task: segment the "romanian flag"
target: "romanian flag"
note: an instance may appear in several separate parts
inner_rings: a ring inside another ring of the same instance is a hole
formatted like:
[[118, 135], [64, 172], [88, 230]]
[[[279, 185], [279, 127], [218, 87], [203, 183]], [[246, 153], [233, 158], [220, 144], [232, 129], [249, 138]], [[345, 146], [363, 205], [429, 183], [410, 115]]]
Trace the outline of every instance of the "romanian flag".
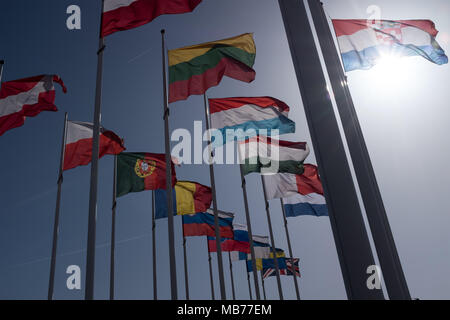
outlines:
[[160, 15], [167, 14], [179, 14], [193, 11], [202, 0], [104, 0], [104, 4], [102, 20], [102, 38], [118, 31], [132, 29], [141, 26], [150, 22]]
[[[215, 223], [214, 212], [212, 209], [208, 209], [207, 212], [201, 212], [191, 215], [183, 215], [183, 232], [184, 236], [204, 236], [215, 237]], [[219, 225], [220, 232], [221, 238], [229, 238], [233, 237], [233, 231], [232, 227], [234, 215], [230, 213], [222, 211], [218, 211]]]
[[439, 65], [448, 63], [448, 58], [435, 39], [438, 33], [434, 23], [429, 20], [374, 20], [370, 21], [366, 20], [337, 20], [332, 20], [339, 46], [345, 70], [350, 71], [357, 69], [368, 69], [372, 67], [384, 56], [421, 56], [429, 61]]
[[[162, 188], [166, 188], [166, 162], [165, 154], [145, 153], [122, 153], [117, 156], [117, 197], [125, 195], [131, 192], [138, 192], [146, 190], [154, 190]], [[171, 164], [172, 176], [172, 185], [175, 185], [176, 181], [176, 175], [173, 163]]]
[[[211, 188], [195, 182], [183, 181], [178, 181], [175, 185], [173, 192], [173, 201], [174, 215], [189, 215], [201, 212], [205, 212], [210, 208], [212, 200], [212, 195]], [[165, 189], [155, 190], [155, 218], [158, 219], [164, 218], [168, 216], [167, 201], [167, 194]]]
[[205, 93], [208, 88], [218, 85], [224, 75], [245, 82], [250, 82], [254, 80], [255, 76], [255, 72], [252, 68], [255, 60], [256, 50], [252, 34], [249, 33], [227, 39], [171, 50], [168, 51], [169, 67], [169, 103], [186, 99], [191, 95], [200, 95]]

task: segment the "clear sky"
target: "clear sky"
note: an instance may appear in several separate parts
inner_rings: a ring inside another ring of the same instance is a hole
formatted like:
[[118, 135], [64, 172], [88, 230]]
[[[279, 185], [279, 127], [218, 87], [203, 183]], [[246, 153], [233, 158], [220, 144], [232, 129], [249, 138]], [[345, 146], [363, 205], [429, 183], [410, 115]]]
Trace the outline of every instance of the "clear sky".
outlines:
[[[92, 121], [95, 87], [100, 1], [84, 0], [16, 0], [0, 2], [0, 59], [6, 60], [3, 81], [41, 74], [60, 74], [68, 89], [66, 96], [57, 88], [58, 113], [45, 112], [35, 118], [27, 118], [25, 126], [9, 131], [0, 137], [0, 299], [46, 299], [47, 295], [57, 177], [64, 112], [68, 112], [71, 120]], [[449, 298], [450, 281], [446, 274], [450, 268], [450, 212], [448, 198], [450, 191], [449, 102], [449, 65], [437, 66], [419, 57], [410, 57], [366, 71], [348, 73], [350, 88], [370, 153], [411, 294], [422, 299]], [[158, 17], [154, 22], [134, 30], [116, 33], [106, 39], [103, 91], [102, 125], [123, 137], [128, 151], [164, 152], [162, 109], [162, 83], [160, 29], [165, 27], [169, 49], [225, 38], [253, 31], [257, 49], [255, 82], [248, 84], [225, 78], [219, 86], [208, 90], [209, 97], [250, 96], [270, 95], [285, 101], [291, 108], [290, 118], [297, 123], [297, 132], [283, 138], [311, 142], [278, 4], [275, 0], [204, 0], [193, 13]], [[151, 192], [126, 195], [118, 201], [116, 261], [116, 298], [121, 299], [152, 299], [151, 228]], [[302, 277], [299, 282], [302, 299], [342, 299], [346, 296], [328, 217], [299, 217], [288, 219], [294, 255], [299, 258]], [[90, 166], [66, 171], [63, 187], [55, 292], [56, 299], [83, 299], [84, 282], [80, 291], [66, 289], [66, 268], [70, 265], [80, 265], [83, 283], [86, 251]], [[432, 19], [440, 33], [436, 39], [446, 52], [450, 52], [450, 22], [448, 18], [450, 3], [446, 0], [413, 1], [361, 0], [323, 1], [328, 15], [333, 18], [368, 18], [368, 5], [379, 5], [383, 19]], [[107, 156], [100, 161], [95, 284], [95, 299], [107, 299], [109, 292], [109, 267], [113, 158]], [[235, 222], [246, 223], [237, 165], [215, 166], [219, 209], [236, 213]], [[188, 259], [191, 299], [210, 299], [206, 239], [197, 237], [188, 239]], [[203, 100], [199, 95], [171, 105], [170, 129], [184, 128], [192, 131], [194, 120], [203, 120]], [[159, 298], [170, 298], [167, 234], [167, 222], [157, 221], [158, 274]], [[259, 175], [253, 174], [247, 180], [254, 234], [268, 235]], [[177, 169], [178, 180], [193, 180], [210, 185], [207, 165], [184, 165]], [[287, 250], [279, 202], [272, 200], [271, 207], [276, 246]], [[181, 218], [176, 216], [175, 221], [179, 297], [184, 298], [182, 253]], [[238, 299], [248, 299], [248, 292], [244, 261], [233, 265]], [[82, 15], [82, 30], [69, 31], [66, 27], [66, 8], [72, 4], [80, 5]], [[291, 277], [281, 277], [286, 298], [296, 298]], [[278, 299], [275, 277], [265, 281], [268, 298]], [[225, 258], [227, 294], [231, 297], [228, 264]], [[218, 294], [216, 258], [214, 258], [215, 285]], [[313, 151], [306, 162], [315, 163]]]

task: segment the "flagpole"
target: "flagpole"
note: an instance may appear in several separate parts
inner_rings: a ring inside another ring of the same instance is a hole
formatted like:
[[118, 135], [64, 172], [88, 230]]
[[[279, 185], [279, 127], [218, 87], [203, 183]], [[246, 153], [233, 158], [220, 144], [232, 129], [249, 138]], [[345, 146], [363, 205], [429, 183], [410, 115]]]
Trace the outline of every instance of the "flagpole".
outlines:
[[275, 243], [273, 232], [272, 223], [271, 224], [270, 210], [269, 203], [267, 199], [267, 194], [266, 190], [265, 181], [263, 175], [260, 175], [261, 179], [264, 197], [266, 213], [270, 236], [273, 256], [274, 263], [275, 267], [277, 283], [279, 294], [280, 301], [281, 300], [283, 300], [283, 295], [280, 275], [278, 262]]
[[113, 189], [112, 212], [111, 242], [110, 265], [110, 300], [114, 300], [115, 273], [115, 241], [116, 211], [116, 207], [117, 201], [116, 203], [117, 180], [117, 154], [114, 157], [114, 164], [113, 185]]
[[231, 255], [229, 251], [228, 254], [229, 262], [230, 274], [231, 282], [232, 292], [232, 296], [233, 300], [236, 300], [235, 292], [234, 277], [233, 272], [233, 268], [231, 259]]
[[166, 188], [168, 212], [168, 229], [169, 259], [171, 279], [171, 294], [172, 300], [178, 300], [177, 284], [175, 251], [174, 238], [173, 196], [172, 189], [172, 164], [170, 148], [169, 121], [169, 109], [168, 105], [167, 80], [165, 38], [165, 30], [161, 29], [162, 45], [162, 55], [163, 77], [164, 113], [165, 129], [164, 127], [165, 135], [165, 145], [166, 167]]
[[367, 285], [367, 268], [375, 263], [356, 190], [336, 117], [327, 87], [320, 58], [304, 2], [295, 0], [278, 0], [283, 20], [294, 67], [306, 117], [318, 165], [328, 209], [330, 221], [348, 299], [379, 300], [384, 299], [382, 290], [371, 290]]
[[263, 275], [263, 270], [260, 270], [260, 275], [262, 284], [263, 292], [264, 300], [267, 300], [265, 286]]
[[[216, 239], [217, 263], [218, 261], [219, 279], [221, 296], [221, 300], [226, 300], [226, 296], [224, 276], [224, 271], [222, 257], [221, 239], [220, 232], [217, 202], [215, 183], [215, 179], [213, 163], [213, 152], [212, 147], [210, 142], [209, 146], [210, 162], [209, 166], [210, 170], [210, 178], [211, 182], [212, 194], [214, 217], [214, 222]], [[208, 139], [211, 143], [210, 128], [210, 120], [211, 122], [209, 111], [207, 97], [205, 92], [204, 96], [204, 100], [205, 118]]]
[[0, 86], [1, 88], [1, 84], [3, 72], [4, 60], [0, 60]]
[[186, 245], [186, 238], [184, 234], [184, 232], [183, 223], [182, 223], [183, 241], [183, 245], [184, 263], [185, 283], [185, 292], [186, 296], [185, 299], [188, 300], [189, 300], [189, 291], [188, 272], [187, 260]]
[[153, 260], [152, 258], [153, 268], [153, 299], [157, 301], [157, 273], [156, 252], [156, 231], [155, 210], [155, 192], [156, 191], [152, 190], [152, 252]]
[[93, 125], [93, 141], [92, 150], [91, 173], [89, 207], [88, 228], [87, 251], [86, 266], [85, 289], [85, 300], [94, 300], [94, 284], [95, 262], [96, 225], [97, 211], [98, 172], [99, 148], [100, 121], [101, 115], [102, 86], [103, 70], [103, 57], [105, 46], [105, 41], [101, 33], [103, 16], [104, 0], [102, 0], [100, 27], [99, 48], [97, 52], [98, 57], [97, 68], [95, 103]]
[[249, 272], [247, 270], [247, 277], [249, 292], [250, 300], [253, 300], [251, 287], [250, 278]]
[[[246, 182], [245, 177], [243, 173], [243, 167], [241, 163], [239, 165], [240, 169], [241, 181], [241, 185], [243, 193], [244, 203], [248, 233], [249, 237], [251, 258], [252, 262], [252, 270], [254, 279], [255, 289], [256, 301], [261, 299], [260, 295], [258, 279], [256, 267], [256, 260], [254, 247], [252, 230], [251, 225], [246, 188]], [[240, 149], [238, 146], [238, 153], [240, 154]], [[241, 157], [239, 156], [239, 160]]]
[[[55, 212], [53, 232], [52, 252], [50, 268], [50, 272], [48, 294], [48, 300], [52, 300], [53, 298], [56, 261], [57, 245], [59, 229], [60, 204], [61, 200], [61, 192], [63, 180], [63, 171], [65, 152], [65, 147], [67, 135], [67, 129], [68, 115], [66, 111], [64, 121], [63, 134], [61, 150], [60, 161], [60, 165], [57, 184], [58, 186]], [[0, 82], [1, 79], [3, 64], [0, 60]]]
[[211, 255], [208, 248], [208, 260], [209, 266], [210, 278], [211, 292], [211, 296], [212, 300], [215, 300], [214, 283], [213, 279], [212, 266], [211, 259], [212, 261]]
[[[288, 225], [287, 218], [285, 212], [284, 203], [282, 198], [280, 198], [280, 202], [281, 204], [283, 217], [285, 230], [288, 247], [290, 258], [291, 256], [291, 260], [292, 266], [294, 261], [293, 255], [293, 252], [291, 244], [290, 237], [288, 229]], [[300, 300], [300, 294], [296, 275], [293, 272], [293, 277], [295, 288], [297, 299], [298, 300]]]
[[347, 79], [343, 71], [323, 7], [322, 2], [310, 0], [308, 2], [320, 44], [338, 109], [354, 167], [369, 224], [385, 281], [386, 288], [390, 299], [400, 299], [411, 300], [410, 294], [403, 271], [379, 188], [357, 115], [347, 83]]

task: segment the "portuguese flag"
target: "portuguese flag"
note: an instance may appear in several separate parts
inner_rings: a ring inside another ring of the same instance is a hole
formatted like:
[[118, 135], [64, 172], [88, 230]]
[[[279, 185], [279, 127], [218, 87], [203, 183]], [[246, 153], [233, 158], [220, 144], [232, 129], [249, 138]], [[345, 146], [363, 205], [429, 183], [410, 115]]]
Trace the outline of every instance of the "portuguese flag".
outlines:
[[278, 140], [263, 136], [255, 136], [239, 143], [241, 162], [243, 165], [243, 169], [244, 175], [254, 172], [259, 172], [263, 174], [267, 174], [280, 172], [284, 172], [296, 174], [303, 174], [304, 170], [303, 162], [309, 154], [309, 148], [306, 142], [297, 142]]
[[200, 95], [205, 93], [208, 88], [218, 85], [222, 79], [224, 75], [241, 81], [252, 82], [255, 78], [255, 72], [252, 68], [254, 64], [255, 58], [256, 50], [252, 34], [248, 33], [242, 35], [227, 39], [191, 46], [173, 50], [169, 50], [168, 54], [169, 64], [169, 103], [186, 99], [191, 95]]
[[[127, 194], [131, 192], [138, 192], [146, 190], [166, 189], [166, 165], [165, 154], [145, 153], [122, 153], [117, 156], [117, 187], [116, 196], [119, 197]], [[173, 163], [172, 161], [172, 185], [176, 185], [176, 175]]]

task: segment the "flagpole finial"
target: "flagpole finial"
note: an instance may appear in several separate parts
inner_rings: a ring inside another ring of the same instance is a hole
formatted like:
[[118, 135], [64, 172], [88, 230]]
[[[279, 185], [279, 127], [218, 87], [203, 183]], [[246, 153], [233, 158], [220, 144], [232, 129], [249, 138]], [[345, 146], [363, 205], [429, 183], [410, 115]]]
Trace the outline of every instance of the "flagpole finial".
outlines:
[[161, 34], [165, 34], [165, 29], [161, 29]]

